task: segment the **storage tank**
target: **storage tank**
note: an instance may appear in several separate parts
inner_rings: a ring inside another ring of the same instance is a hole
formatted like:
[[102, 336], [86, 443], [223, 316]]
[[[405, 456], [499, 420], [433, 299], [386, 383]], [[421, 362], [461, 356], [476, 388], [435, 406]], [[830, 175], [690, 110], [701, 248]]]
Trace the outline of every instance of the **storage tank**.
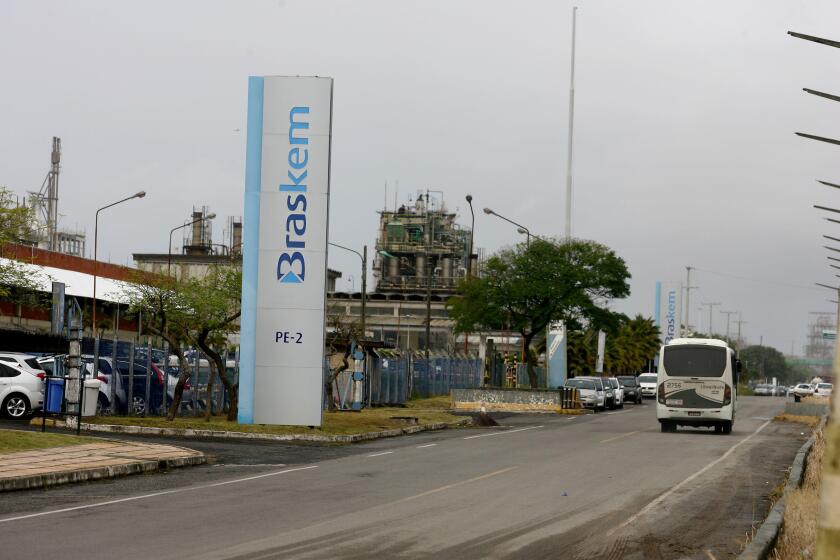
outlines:
[[452, 257], [444, 257], [442, 260], [442, 280], [444, 285], [450, 285], [453, 283], [452, 272]]
[[387, 279], [394, 283], [399, 275], [399, 260], [396, 258], [387, 258]]

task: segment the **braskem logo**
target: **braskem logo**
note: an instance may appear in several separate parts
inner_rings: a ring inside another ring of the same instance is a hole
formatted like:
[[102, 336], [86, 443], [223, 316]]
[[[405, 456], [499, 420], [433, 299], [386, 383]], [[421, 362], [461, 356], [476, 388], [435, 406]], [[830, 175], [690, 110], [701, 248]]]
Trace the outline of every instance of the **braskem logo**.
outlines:
[[280, 283], [289, 284], [299, 284], [305, 281], [305, 257], [298, 249], [305, 249], [307, 197], [307, 182], [309, 153], [308, 149], [309, 141], [308, 135], [309, 123], [306, 119], [310, 111], [309, 106], [294, 106], [289, 112], [289, 141], [290, 147], [288, 155], [288, 182], [284, 182], [279, 185], [279, 191], [289, 193], [286, 199], [286, 206], [289, 212], [285, 226], [285, 250], [280, 256], [277, 263], [277, 277]]
[[671, 290], [668, 294], [668, 304], [666, 318], [666, 326], [665, 343], [667, 343], [676, 337], [676, 320], [677, 322], [676, 313], [676, 292]]

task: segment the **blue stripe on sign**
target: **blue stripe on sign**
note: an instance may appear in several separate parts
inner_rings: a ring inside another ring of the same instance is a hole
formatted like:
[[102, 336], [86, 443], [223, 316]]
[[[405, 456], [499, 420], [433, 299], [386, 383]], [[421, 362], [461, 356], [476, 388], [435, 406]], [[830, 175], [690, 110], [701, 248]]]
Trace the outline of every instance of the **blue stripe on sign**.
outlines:
[[661, 301], [662, 283], [659, 281], [656, 282], [655, 299], [655, 312], [654, 316], [655, 320], [655, 324], [657, 327], [661, 327]]
[[253, 424], [255, 367], [257, 295], [259, 248], [260, 199], [261, 183], [264, 78], [251, 76], [248, 83], [248, 103], [244, 217], [243, 232], [243, 248], [242, 308], [240, 346], [240, 366], [238, 396], [238, 422], [244, 424]]

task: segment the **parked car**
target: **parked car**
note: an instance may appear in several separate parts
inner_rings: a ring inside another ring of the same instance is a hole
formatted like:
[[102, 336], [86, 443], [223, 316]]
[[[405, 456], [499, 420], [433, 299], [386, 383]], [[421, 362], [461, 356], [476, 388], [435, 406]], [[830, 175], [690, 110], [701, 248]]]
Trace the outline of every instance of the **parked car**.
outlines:
[[32, 411], [43, 408], [44, 394], [44, 383], [45, 373], [33, 373], [29, 368], [25, 369], [16, 362], [0, 361], [0, 403], [2, 414], [7, 417], [15, 419], [26, 418]]
[[639, 375], [637, 379], [641, 387], [643, 397], [655, 397], [657, 390], [657, 373], [644, 373]]
[[641, 404], [642, 400], [642, 389], [636, 377], [634, 376], [619, 376], [616, 378], [621, 385], [624, 391], [624, 400], [630, 402], [637, 404]]
[[814, 391], [814, 396], [825, 397], [831, 397], [833, 390], [833, 383], [818, 383]]
[[[119, 374], [120, 382], [119, 386], [126, 388], [125, 400], [119, 403], [120, 411], [133, 415], [141, 415], [145, 413], [147, 408], [146, 397], [146, 381], [149, 380], [149, 403], [160, 403], [164, 385], [164, 374], [156, 364], [151, 363], [151, 375], [144, 364], [134, 362], [133, 373], [131, 369], [131, 361], [118, 359], [116, 365]], [[127, 387], [132, 387], [131, 403], [128, 403]]]
[[596, 384], [596, 387], [603, 392], [603, 403], [601, 406], [602, 410], [607, 408], [611, 409], [615, 409], [615, 393], [610, 383], [603, 377], [587, 377], [582, 378], [593, 380]]
[[756, 384], [753, 390], [755, 396], [774, 396], [774, 387], [769, 384]]
[[618, 408], [624, 408], [624, 388], [618, 381], [615, 377], [605, 378], [611, 385], [615, 393], [615, 403]]
[[596, 410], [604, 410], [606, 407], [606, 394], [602, 379], [603, 378], [597, 377], [578, 377], [574, 379], [587, 379], [593, 382], [595, 386], [597, 399], [596, 404]]
[[599, 408], [599, 398], [597, 389], [594, 381], [590, 379], [573, 378], [567, 380], [565, 383], [565, 387], [577, 388], [580, 401], [585, 408], [591, 408], [595, 409]]
[[39, 363], [36, 357], [25, 353], [9, 352], [0, 352], [0, 361], [7, 363], [17, 364], [22, 368], [36, 375], [46, 373]]
[[798, 402], [802, 397], [810, 396], [814, 394], [814, 388], [810, 384], [804, 383], [800, 383], [795, 386], [792, 392], [795, 400]]

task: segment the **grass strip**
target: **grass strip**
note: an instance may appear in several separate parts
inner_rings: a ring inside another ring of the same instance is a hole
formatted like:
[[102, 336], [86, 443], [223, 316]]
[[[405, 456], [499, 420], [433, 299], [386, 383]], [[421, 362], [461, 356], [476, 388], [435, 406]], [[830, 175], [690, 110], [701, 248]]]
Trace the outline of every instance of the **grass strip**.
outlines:
[[42, 449], [83, 444], [98, 441], [91, 438], [49, 433], [16, 430], [0, 429], [0, 454], [4, 454], [35, 449]]
[[374, 407], [358, 412], [324, 412], [322, 426], [318, 427], [242, 424], [227, 421], [224, 416], [211, 416], [209, 421], [202, 416], [182, 416], [169, 421], [161, 417], [144, 417], [103, 416], [87, 419], [88, 422], [100, 424], [126, 425], [161, 428], [173, 428], [287, 435], [288, 434], [300, 434], [350, 435], [405, 427], [411, 425], [405, 420], [393, 417], [417, 417], [417, 425], [454, 422], [464, 417], [448, 413], [449, 397], [438, 397], [429, 399], [420, 399], [409, 401], [405, 407]]

